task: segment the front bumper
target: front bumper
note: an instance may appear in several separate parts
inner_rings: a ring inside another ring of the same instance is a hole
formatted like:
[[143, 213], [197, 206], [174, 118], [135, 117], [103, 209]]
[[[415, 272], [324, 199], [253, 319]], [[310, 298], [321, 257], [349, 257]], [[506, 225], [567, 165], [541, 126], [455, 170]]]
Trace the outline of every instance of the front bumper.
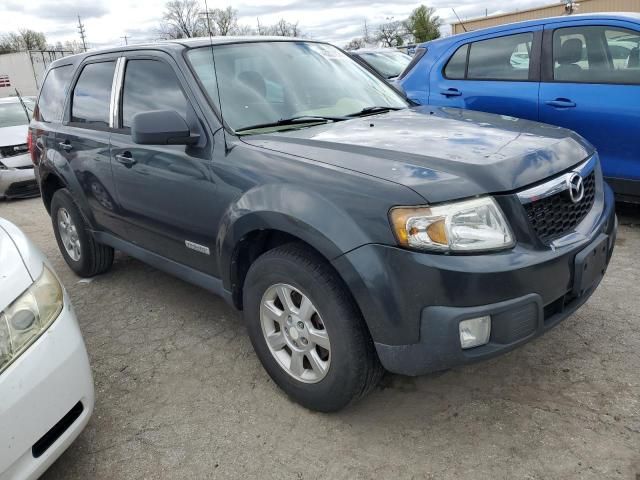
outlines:
[[11, 168], [0, 170], [0, 198], [9, 198], [13, 199], [20, 198], [28, 198], [38, 196], [40, 192], [38, 185], [36, 181], [34, 169], [32, 168]]
[[65, 297], [65, 307], [60, 315], [40, 338], [0, 375], [0, 480], [17, 480], [38, 478], [64, 451], [79, 434], [88, 422], [94, 407], [94, 387], [85, 346], [72, 307]]
[[[586, 301], [597, 287], [601, 276], [581, 291], [575, 291], [576, 277], [574, 267], [577, 255], [606, 235], [606, 265], [610, 260], [614, 245], [617, 223], [615, 216], [613, 192], [606, 186], [602, 213], [588, 237], [570, 245], [542, 250], [519, 244], [512, 250], [486, 255], [439, 255], [414, 252], [384, 245], [365, 245], [334, 260], [333, 264], [349, 286], [364, 316], [374, 341], [379, 358], [388, 371], [407, 375], [418, 375], [484, 359], [506, 352], [545, 332], [570, 315]], [[465, 350], [461, 349], [458, 324], [462, 319], [492, 315], [491, 339], [487, 345]]]

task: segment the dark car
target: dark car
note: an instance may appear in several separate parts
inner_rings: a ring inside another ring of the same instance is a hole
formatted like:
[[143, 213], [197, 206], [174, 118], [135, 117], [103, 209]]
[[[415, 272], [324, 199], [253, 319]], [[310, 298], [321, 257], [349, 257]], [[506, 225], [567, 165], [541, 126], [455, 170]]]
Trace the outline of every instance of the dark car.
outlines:
[[216, 38], [162, 43], [94, 52], [57, 60], [50, 66], [32, 122], [30, 148], [42, 193], [62, 255], [77, 275], [88, 277], [110, 269], [115, 248], [220, 295], [244, 313], [251, 341], [264, 367], [278, 385], [303, 406], [322, 411], [338, 410], [373, 389], [385, 369], [414, 376], [484, 359], [509, 350], [550, 329], [585, 302], [601, 280], [611, 256], [616, 233], [613, 194], [603, 180], [597, 153], [585, 140], [567, 130], [524, 120], [450, 108], [414, 107], [392, 87], [338, 49], [325, 43], [297, 40]]
[[603, 173], [620, 200], [640, 203], [640, 144], [637, 140], [640, 121], [640, 13], [599, 13], [537, 19], [463, 33], [423, 44], [418, 49], [414, 61], [396, 84], [418, 103], [471, 109], [535, 120], [571, 129], [583, 136], [597, 148], [602, 162]]
[[388, 80], [393, 80], [400, 76], [400, 75], [411, 62], [412, 57], [406, 53], [393, 49], [386, 49], [382, 48], [370, 49], [363, 48], [363, 49], [354, 50], [349, 52], [353, 57], [362, 61], [376, 72]]

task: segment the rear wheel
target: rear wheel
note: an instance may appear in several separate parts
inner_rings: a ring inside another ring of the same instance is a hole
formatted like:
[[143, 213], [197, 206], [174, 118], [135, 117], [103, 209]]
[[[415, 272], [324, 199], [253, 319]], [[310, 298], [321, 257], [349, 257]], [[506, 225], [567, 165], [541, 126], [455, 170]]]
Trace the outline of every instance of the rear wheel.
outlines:
[[367, 329], [360, 313], [341, 280], [326, 261], [312, 250], [297, 244], [288, 244], [265, 253], [254, 262], [247, 275], [244, 287], [244, 310], [249, 334], [255, 350], [264, 367], [273, 379], [291, 398], [309, 409], [327, 412], [338, 410], [368, 393], [379, 381], [383, 372]]
[[98, 243], [93, 237], [84, 218], [67, 189], [59, 189], [54, 194], [51, 203], [51, 217], [55, 236], [60, 250], [66, 262], [72, 270], [82, 277], [90, 277], [107, 271], [113, 263], [114, 251], [111, 247]]

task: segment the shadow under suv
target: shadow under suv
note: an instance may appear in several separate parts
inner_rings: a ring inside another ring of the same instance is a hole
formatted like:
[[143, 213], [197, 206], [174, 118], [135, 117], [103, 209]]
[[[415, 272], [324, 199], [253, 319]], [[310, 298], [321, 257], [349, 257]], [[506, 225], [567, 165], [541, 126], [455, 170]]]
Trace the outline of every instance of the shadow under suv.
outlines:
[[115, 248], [220, 295], [244, 313], [251, 341], [265, 369], [285, 392], [307, 408], [335, 412], [373, 389], [384, 369], [401, 374], [416, 375], [488, 358], [516, 347], [553, 327], [587, 300], [603, 276], [613, 249], [616, 230], [613, 195], [603, 180], [597, 153], [585, 140], [568, 130], [524, 120], [451, 108], [415, 107], [380, 78], [333, 46], [319, 42], [269, 38], [249, 39], [214, 38], [164, 43], [93, 52], [58, 60], [50, 66], [30, 128], [29, 145], [42, 193], [62, 255], [78, 276], [92, 276], [110, 269]]

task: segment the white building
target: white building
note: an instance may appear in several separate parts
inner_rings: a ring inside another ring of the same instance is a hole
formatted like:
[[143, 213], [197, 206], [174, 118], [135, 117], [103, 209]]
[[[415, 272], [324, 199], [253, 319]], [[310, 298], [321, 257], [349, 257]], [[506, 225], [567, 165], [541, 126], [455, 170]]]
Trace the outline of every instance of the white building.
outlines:
[[22, 52], [4, 54], [0, 54], [0, 97], [14, 96], [16, 89], [23, 95], [27, 96], [36, 95], [42, 83], [44, 74], [48, 65], [55, 60], [71, 54], [71, 52], [65, 51], [53, 51], [55, 50], [39, 51], [34, 50]]

